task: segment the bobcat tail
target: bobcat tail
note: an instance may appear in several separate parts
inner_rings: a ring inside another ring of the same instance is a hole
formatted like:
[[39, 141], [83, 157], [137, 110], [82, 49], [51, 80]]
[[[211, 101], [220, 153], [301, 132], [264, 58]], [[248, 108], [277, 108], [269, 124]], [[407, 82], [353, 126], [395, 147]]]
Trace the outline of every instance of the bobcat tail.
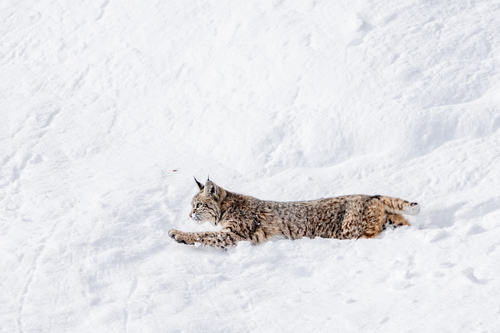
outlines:
[[394, 214], [402, 214], [415, 215], [419, 213], [420, 209], [419, 203], [414, 202], [410, 202], [397, 198], [390, 197], [384, 196], [379, 196], [379, 200], [384, 204], [386, 208], [385, 207], [386, 212]]

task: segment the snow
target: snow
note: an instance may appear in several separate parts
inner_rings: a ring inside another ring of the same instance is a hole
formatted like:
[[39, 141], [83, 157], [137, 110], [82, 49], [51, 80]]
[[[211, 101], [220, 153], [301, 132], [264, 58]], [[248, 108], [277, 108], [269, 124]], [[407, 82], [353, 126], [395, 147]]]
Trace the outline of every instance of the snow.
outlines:
[[[204, 1], [57, 1], [7, 0], [0, 2], [0, 116], [0, 332], [243, 332], [247, 331], [400, 332], [498, 332], [500, 328], [500, 93], [500, 3], [493, 1], [362, 0], [358, 1]], [[409, 219], [413, 226], [387, 230], [375, 239], [344, 241], [329, 239], [275, 240], [255, 247], [245, 242], [226, 252], [176, 243], [166, 235], [173, 228], [185, 231], [214, 230], [209, 224], [198, 225], [189, 219], [190, 202], [197, 189], [193, 176], [203, 181], [207, 177], [231, 191], [273, 201], [305, 200], [348, 194], [384, 194], [418, 202], [423, 210]]]

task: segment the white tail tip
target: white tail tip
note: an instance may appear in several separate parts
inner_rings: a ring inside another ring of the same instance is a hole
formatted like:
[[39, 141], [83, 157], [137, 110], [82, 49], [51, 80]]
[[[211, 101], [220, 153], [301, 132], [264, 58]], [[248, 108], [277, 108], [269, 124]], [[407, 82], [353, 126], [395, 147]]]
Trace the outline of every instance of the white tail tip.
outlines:
[[412, 203], [411, 206], [406, 209], [405, 208], [405, 213], [409, 215], [417, 215], [420, 211], [420, 205], [417, 203]]

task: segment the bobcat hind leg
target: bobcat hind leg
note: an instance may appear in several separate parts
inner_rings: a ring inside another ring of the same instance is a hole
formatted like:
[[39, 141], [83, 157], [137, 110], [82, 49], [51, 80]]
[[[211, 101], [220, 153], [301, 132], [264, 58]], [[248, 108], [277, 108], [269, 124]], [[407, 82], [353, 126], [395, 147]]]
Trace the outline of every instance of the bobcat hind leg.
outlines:
[[385, 205], [378, 200], [372, 199], [368, 204], [362, 218], [362, 224], [364, 228], [364, 233], [361, 238], [372, 238], [378, 235], [383, 229], [384, 219]]
[[386, 218], [385, 216], [384, 224], [391, 224], [397, 226], [403, 226], [405, 225], [410, 226], [410, 224], [406, 218], [399, 214], [396, 214], [386, 213]]

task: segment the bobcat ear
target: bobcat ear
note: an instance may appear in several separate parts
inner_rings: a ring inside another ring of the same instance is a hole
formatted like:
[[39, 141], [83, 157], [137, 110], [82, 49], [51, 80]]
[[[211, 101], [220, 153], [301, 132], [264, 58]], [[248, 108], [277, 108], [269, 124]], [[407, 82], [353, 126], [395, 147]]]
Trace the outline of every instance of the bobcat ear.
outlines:
[[218, 193], [218, 187], [216, 184], [209, 180], [208, 179], [204, 187], [204, 194], [209, 195], [217, 195]]
[[222, 188], [216, 185], [216, 184], [209, 180], [207, 180], [203, 190], [203, 195], [206, 196], [210, 197], [218, 201], [218, 202], [222, 202], [226, 198], [227, 194], [227, 192]]
[[204, 187], [201, 183], [197, 181], [195, 177], [193, 177], [201, 192], [204, 188]]

